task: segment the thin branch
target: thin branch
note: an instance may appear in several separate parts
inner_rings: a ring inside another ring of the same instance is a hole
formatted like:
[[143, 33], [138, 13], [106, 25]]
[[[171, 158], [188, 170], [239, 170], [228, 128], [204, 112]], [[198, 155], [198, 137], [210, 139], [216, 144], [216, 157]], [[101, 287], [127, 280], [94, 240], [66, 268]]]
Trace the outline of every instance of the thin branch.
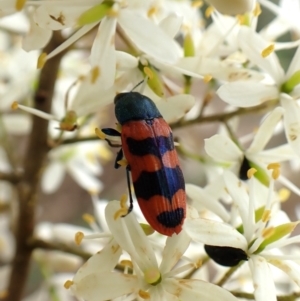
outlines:
[[[19, 208], [19, 213], [16, 228], [16, 251], [12, 266], [7, 293], [7, 295], [3, 300], [10, 301], [20, 301], [26, 284], [32, 251], [32, 247], [27, 243], [29, 238], [33, 235], [35, 215], [36, 199], [36, 195], [40, 177], [40, 172], [49, 150], [47, 142], [48, 132], [48, 121], [40, 118], [36, 116], [32, 116], [33, 122], [32, 131], [29, 137], [27, 149], [25, 154], [23, 167], [24, 173], [21, 180], [17, 186]], [[48, 113], [50, 112], [54, 89], [61, 60], [67, 50], [56, 56], [46, 63], [40, 73], [38, 83], [38, 87], [34, 96], [34, 100], [35, 108]], [[44, 52], [49, 53], [64, 41], [60, 32], [54, 32], [49, 44], [45, 47]]]
[[269, 101], [264, 103], [258, 106], [246, 108], [240, 108], [234, 111], [226, 113], [217, 114], [206, 116], [200, 116], [194, 119], [186, 120], [181, 120], [178, 122], [171, 124], [172, 129], [180, 128], [193, 125], [202, 123], [217, 122], [223, 122], [227, 121], [232, 118], [238, 116], [247, 115], [245, 114], [261, 113], [265, 111], [270, 110], [270, 107], [274, 106], [272, 101], [272, 106]]
[[239, 267], [245, 263], [245, 261], [240, 261], [238, 265], [235, 266], [230, 268], [224, 275], [216, 284], [217, 285], [222, 287], [227, 280], [230, 279], [231, 276], [236, 272]]
[[21, 175], [12, 173], [8, 173], [0, 172], [0, 179], [1, 181], [5, 181], [9, 182], [13, 184], [17, 184], [20, 180], [21, 179]]

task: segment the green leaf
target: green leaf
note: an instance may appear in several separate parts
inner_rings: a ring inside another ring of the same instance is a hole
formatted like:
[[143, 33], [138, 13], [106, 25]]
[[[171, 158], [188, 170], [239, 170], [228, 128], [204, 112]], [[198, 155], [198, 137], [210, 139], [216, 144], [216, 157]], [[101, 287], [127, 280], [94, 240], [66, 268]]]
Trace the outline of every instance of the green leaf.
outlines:
[[298, 222], [293, 222], [284, 224], [278, 226], [273, 229], [273, 233], [267, 238], [264, 240], [256, 251], [255, 254], [262, 252], [265, 248], [265, 247], [274, 242], [291, 233], [295, 228], [298, 224]]
[[110, 1], [106, 1], [93, 7], [81, 14], [77, 22], [79, 26], [81, 26], [89, 24], [96, 22], [98, 22], [104, 17], [105, 17], [112, 6], [113, 4], [114, 3]]

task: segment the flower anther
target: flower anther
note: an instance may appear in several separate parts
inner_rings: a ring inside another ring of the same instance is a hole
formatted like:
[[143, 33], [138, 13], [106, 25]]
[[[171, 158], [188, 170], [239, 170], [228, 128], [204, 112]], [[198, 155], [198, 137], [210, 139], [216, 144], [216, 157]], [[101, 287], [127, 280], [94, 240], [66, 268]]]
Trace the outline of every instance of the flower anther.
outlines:
[[270, 45], [264, 49], [262, 50], [261, 54], [263, 58], [265, 58], [271, 54], [273, 51], [274, 53], [275, 46], [276, 45], [272, 44]]
[[79, 233], [78, 231], [75, 235], [75, 243], [78, 245], [80, 245], [84, 237], [84, 233], [83, 233], [79, 231]]

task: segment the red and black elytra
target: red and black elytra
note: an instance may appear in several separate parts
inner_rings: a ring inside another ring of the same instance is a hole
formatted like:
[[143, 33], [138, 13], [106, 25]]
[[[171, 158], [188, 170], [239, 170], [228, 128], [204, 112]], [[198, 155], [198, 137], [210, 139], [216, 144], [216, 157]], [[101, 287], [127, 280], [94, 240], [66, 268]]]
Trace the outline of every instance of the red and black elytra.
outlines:
[[131, 174], [135, 192], [140, 208], [146, 219], [153, 229], [162, 234], [168, 236], [180, 233], [186, 214], [186, 199], [184, 178], [180, 167], [178, 157], [175, 148], [171, 129], [161, 115], [153, 101], [149, 98], [137, 92], [119, 93], [115, 98], [115, 114], [117, 119], [121, 126], [121, 134], [112, 129], [101, 129], [106, 135], [121, 135], [122, 147], [116, 158], [115, 168], [121, 166], [117, 163], [124, 155], [128, 163], [127, 170], [127, 176], [130, 200], [130, 205], [128, 213], [132, 210], [133, 205], [130, 190], [130, 180], [129, 170]]

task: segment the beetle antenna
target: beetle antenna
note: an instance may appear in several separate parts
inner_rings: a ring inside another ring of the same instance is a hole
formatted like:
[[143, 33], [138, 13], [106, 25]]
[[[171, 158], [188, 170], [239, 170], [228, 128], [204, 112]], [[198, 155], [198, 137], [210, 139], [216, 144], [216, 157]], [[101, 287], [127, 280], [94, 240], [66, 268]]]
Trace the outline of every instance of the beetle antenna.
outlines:
[[141, 93], [145, 90], [145, 87], [148, 81], [148, 78], [150, 77], [147, 76], [135, 86], [132, 88], [131, 92], [135, 90], [136, 88], [140, 86], [140, 88], [138, 92]]
[[126, 169], [127, 183], [129, 194], [129, 198], [130, 204], [128, 209], [127, 214], [122, 216], [123, 217], [127, 216], [133, 209], [133, 201], [131, 189], [131, 184], [129, 170], [129, 166], [127, 166]]

